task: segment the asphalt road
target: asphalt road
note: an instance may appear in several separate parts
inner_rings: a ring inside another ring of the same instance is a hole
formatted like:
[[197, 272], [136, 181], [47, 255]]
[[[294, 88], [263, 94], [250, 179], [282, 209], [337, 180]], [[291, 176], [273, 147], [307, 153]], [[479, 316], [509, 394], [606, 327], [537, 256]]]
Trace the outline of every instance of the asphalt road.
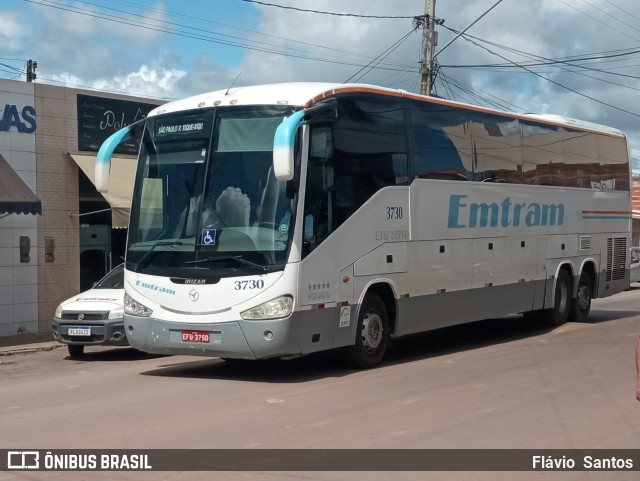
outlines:
[[[594, 303], [590, 322], [549, 329], [516, 317], [484, 321], [398, 340], [381, 366], [364, 372], [346, 369], [335, 355], [326, 353], [288, 361], [233, 362], [204, 358], [147, 356], [127, 348], [87, 348], [84, 360], [70, 360], [65, 348], [0, 357], [0, 449], [16, 449], [299, 448], [429, 448], [636, 449], [640, 447], [640, 403], [635, 400], [634, 347], [640, 328], [640, 290], [632, 290]], [[169, 480], [210, 479], [365, 479], [369, 480], [434, 479], [501, 479], [636, 480], [639, 473], [623, 472], [582, 472], [350, 473], [328, 472], [205, 472], [103, 473], [0, 472], [0, 480], [158, 479]]]

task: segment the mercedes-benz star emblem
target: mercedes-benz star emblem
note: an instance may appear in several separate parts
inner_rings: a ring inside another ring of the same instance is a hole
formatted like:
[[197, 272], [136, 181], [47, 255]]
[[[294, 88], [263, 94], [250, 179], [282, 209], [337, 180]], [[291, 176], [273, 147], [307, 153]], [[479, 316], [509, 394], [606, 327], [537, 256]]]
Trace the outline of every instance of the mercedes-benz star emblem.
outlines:
[[199, 294], [197, 290], [193, 289], [189, 292], [189, 299], [194, 302], [198, 300], [199, 298]]
[[83, 313], [79, 313], [77, 319], [81, 321], [85, 318], [83, 317], [85, 317]]

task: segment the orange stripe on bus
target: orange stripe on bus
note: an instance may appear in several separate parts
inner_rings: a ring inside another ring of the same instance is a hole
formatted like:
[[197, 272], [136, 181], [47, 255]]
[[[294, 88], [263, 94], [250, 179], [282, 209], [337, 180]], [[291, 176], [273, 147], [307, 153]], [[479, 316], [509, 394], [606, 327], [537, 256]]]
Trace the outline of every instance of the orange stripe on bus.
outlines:
[[615, 214], [624, 215], [629, 215], [633, 213], [629, 211], [582, 211], [582, 214], [610, 214], [617, 215]]
[[318, 95], [303, 105], [303, 108], [308, 108], [324, 99], [335, 95], [347, 93], [372, 93], [392, 97], [407, 98], [423, 102], [447, 106], [463, 110], [468, 110], [502, 116], [511, 119], [515, 119], [547, 125], [569, 128], [575, 130], [602, 135], [615, 138], [625, 138], [624, 134], [619, 134], [592, 129], [587, 127], [579, 126], [537, 118], [526, 117], [526, 115], [514, 114], [467, 104], [462, 104], [438, 98], [424, 96], [407, 92], [382, 90], [374, 87], [357, 87], [346, 87], [328, 90]]

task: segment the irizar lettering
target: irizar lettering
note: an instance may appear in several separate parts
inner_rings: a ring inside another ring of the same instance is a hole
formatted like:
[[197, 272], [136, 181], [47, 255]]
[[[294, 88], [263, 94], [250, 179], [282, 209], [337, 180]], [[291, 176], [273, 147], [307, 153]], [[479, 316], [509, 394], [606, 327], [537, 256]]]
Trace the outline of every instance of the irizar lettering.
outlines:
[[524, 226], [529, 227], [563, 225], [564, 221], [564, 204], [549, 204], [518, 202], [513, 202], [510, 196], [505, 198], [500, 202], [484, 203], [468, 202], [468, 195], [450, 195], [449, 205], [448, 228], [460, 228], [515, 227]]

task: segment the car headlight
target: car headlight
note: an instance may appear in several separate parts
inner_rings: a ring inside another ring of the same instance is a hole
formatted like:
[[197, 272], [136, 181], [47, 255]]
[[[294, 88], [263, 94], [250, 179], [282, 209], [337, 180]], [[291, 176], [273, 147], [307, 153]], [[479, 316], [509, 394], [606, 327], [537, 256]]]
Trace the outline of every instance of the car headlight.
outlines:
[[241, 318], [245, 320], [254, 320], [275, 319], [287, 317], [291, 314], [293, 307], [293, 296], [282, 296], [245, 311], [241, 313]]
[[135, 300], [125, 293], [124, 304], [124, 312], [127, 314], [140, 317], [149, 317], [153, 311], [139, 302]]
[[54, 317], [59, 318], [59, 319], [62, 318], [62, 314], [63, 310], [62, 305], [58, 305], [58, 306], [55, 311]]
[[113, 309], [109, 312], [108, 319], [122, 319], [124, 315], [124, 307], [119, 307], [114, 309]]

